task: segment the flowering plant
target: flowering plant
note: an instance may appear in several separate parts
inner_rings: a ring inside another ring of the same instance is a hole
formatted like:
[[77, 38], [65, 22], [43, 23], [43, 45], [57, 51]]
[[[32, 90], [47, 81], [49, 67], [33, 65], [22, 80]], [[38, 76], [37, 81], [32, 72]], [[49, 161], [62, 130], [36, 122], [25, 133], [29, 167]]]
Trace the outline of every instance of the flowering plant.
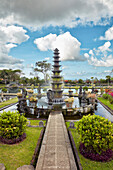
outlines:
[[27, 91], [28, 93], [32, 93], [35, 92], [31, 89], [28, 89]]
[[112, 90], [109, 89], [105, 89], [105, 92], [108, 93]]
[[29, 98], [30, 102], [37, 102], [37, 98], [32, 96], [31, 98], [30, 96], [30, 100]]
[[22, 93], [17, 93], [18, 98], [19, 97], [22, 97]]
[[90, 98], [96, 99], [94, 98], [96, 98], [96, 94], [90, 94]]
[[110, 94], [113, 98], [113, 92], [109, 92], [109, 96]]

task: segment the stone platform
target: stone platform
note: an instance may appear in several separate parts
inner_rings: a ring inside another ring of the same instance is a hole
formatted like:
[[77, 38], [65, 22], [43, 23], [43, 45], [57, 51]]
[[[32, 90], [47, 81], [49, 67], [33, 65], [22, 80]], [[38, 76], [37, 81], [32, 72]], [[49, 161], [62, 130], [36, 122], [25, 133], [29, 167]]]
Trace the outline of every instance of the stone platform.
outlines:
[[58, 111], [51, 113], [49, 116], [47, 125], [43, 141], [41, 147], [40, 153], [38, 159], [36, 170], [77, 170], [77, 169], [73, 154], [69, 139], [63, 116], [61, 112], [56, 112]]

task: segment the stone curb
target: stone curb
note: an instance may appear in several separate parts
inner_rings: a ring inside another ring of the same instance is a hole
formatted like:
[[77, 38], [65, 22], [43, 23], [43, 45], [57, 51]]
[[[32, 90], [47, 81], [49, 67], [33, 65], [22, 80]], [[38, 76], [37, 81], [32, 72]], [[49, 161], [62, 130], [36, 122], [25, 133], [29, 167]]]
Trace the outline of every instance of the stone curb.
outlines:
[[34, 152], [30, 165], [33, 165], [38, 162], [35, 160], [39, 158], [36, 158], [39, 156], [39, 152], [40, 152], [41, 145], [43, 138], [45, 130], [45, 129], [44, 127], [41, 131], [37, 144], [37, 145]]
[[19, 170], [35, 170], [33, 166], [31, 165], [24, 165], [22, 166], [16, 169]]
[[0, 170], [5, 170], [5, 167], [3, 163], [0, 163]]
[[14, 103], [13, 103], [9, 105], [5, 106], [1, 108], [0, 107], [0, 111], [4, 110], [5, 109], [18, 103], [18, 102]]
[[77, 165], [77, 169], [79, 170], [83, 170], [82, 166], [80, 162], [80, 160], [77, 149], [75, 145], [75, 143], [73, 137], [71, 133], [72, 132], [68, 130], [68, 133], [70, 141], [72, 148], [75, 159], [75, 161]]
[[113, 115], [113, 110], [107, 106], [97, 99], [98, 102], [108, 111]]

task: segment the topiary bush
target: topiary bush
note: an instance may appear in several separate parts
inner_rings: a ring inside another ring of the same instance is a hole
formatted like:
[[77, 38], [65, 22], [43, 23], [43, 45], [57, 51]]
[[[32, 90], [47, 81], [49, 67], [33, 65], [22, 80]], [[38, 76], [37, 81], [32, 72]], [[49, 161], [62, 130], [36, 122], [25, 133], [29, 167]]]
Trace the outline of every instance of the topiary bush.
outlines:
[[7, 91], [7, 89], [6, 88], [2, 88], [2, 92], [6, 93]]
[[2, 111], [4, 112], [0, 114], [0, 137], [2, 137], [4, 139], [10, 139], [8, 140], [12, 139], [12, 140], [16, 138], [16, 139], [20, 137], [24, 134], [26, 127], [27, 122], [27, 118], [25, 118], [23, 114], [21, 116], [18, 111], [13, 112], [9, 111], [8, 112]]
[[[95, 160], [95, 154], [101, 155], [101, 159], [103, 153], [106, 152], [108, 153], [108, 150], [110, 150], [112, 154], [111, 155], [112, 158], [113, 154], [113, 150], [112, 152], [113, 146], [113, 124], [111, 122], [104, 118], [100, 116], [94, 115], [86, 115], [88, 116], [83, 116], [83, 118], [79, 121], [77, 126], [77, 130], [80, 135], [80, 139], [81, 143], [80, 148], [81, 151], [80, 152], [86, 155], [87, 158], [91, 158], [92, 155], [94, 157], [91, 159]], [[90, 156], [87, 154], [86, 153], [86, 152], [90, 154]], [[98, 159], [99, 161], [101, 160], [99, 159]], [[103, 160], [102, 158], [101, 162]], [[106, 159], [108, 160], [107, 157]], [[82, 147], [82, 151], [81, 149]]]
[[88, 87], [86, 85], [85, 87], [84, 85], [83, 90], [88, 91]]

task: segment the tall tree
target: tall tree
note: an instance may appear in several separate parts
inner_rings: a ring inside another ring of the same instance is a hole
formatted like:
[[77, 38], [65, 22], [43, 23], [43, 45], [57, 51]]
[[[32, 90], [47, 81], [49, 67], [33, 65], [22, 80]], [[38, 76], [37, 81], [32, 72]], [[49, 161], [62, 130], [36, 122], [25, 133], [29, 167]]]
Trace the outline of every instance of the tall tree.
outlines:
[[108, 86], [110, 84], [110, 80], [111, 76], [107, 75], [106, 78], [107, 82], [108, 80]]
[[50, 63], [46, 63], [48, 62], [44, 60], [45, 61], [42, 61], [36, 62], [36, 67], [38, 67], [34, 69], [35, 72], [39, 72], [43, 73], [45, 82], [47, 82], [47, 78], [48, 72], [51, 68], [51, 64]]

